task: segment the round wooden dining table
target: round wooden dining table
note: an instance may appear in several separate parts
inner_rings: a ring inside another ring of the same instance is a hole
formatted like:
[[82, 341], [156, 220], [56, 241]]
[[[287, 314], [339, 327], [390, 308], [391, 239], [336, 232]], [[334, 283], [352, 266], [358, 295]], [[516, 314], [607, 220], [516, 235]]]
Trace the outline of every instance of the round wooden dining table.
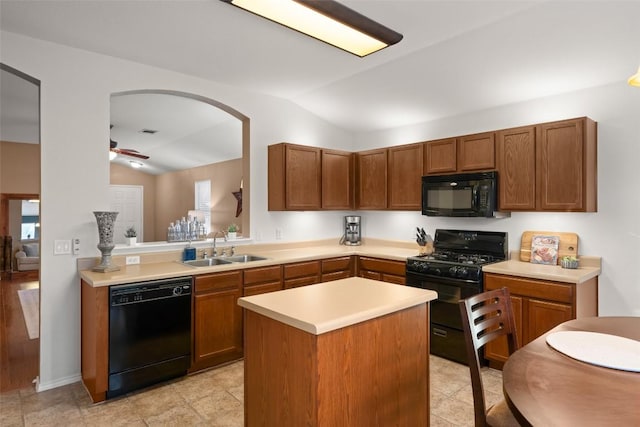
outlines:
[[510, 356], [503, 368], [503, 385], [505, 398], [511, 410], [522, 425], [543, 426], [612, 426], [617, 427], [640, 426], [640, 373], [603, 367], [576, 360], [556, 350], [547, 344], [546, 335], [559, 331], [586, 331], [614, 335], [640, 341], [640, 317], [588, 317], [565, 322], [521, 348]]

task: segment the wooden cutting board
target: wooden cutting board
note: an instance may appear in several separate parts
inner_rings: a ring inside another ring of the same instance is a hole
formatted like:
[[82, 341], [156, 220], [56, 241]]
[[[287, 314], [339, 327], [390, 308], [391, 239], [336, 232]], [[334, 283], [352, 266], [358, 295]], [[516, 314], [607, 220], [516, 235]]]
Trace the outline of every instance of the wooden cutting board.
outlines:
[[560, 264], [561, 258], [565, 256], [570, 256], [577, 257], [578, 249], [578, 235], [575, 233], [551, 231], [526, 231], [522, 234], [520, 250], [520, 260], [524, 262], [530, 262], [531, 258], [531, 245], [533, 236], [538, 235], [542, 235], [559, 236], [558, 261], [557, 263]]

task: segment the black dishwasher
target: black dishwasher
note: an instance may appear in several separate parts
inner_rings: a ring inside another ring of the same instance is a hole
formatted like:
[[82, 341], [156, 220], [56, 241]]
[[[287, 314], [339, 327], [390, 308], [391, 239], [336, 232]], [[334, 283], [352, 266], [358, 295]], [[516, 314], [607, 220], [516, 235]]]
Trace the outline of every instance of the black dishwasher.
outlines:
[[186, 374], [190, 364], [191, 342], [191, 305], [192, 279], [188, 277], [137, 283], [110, 287], [109, 336], [109, 371], [107, 399], [169, 379]]

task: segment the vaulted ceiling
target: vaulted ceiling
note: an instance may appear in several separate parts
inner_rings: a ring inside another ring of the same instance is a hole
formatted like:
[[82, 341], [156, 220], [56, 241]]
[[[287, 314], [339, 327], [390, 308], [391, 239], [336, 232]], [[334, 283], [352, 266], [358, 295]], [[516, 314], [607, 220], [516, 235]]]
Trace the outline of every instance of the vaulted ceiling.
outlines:
[[584, 88], [625, 81], [640, 66], [640, 50], [637, 39], [640, 1], [492, 1], [344, 0], [344, 4], [405, 35], [400, 43], [364, 58], [360, 58], [216, 0], [131, 1], [117, 0], [67, 1], [1, 0], [0, 5], [0, 25], [3, 30], [177, 71], [245, 89], [287, 99], [342, 128], [364, 132], [417, 123]]

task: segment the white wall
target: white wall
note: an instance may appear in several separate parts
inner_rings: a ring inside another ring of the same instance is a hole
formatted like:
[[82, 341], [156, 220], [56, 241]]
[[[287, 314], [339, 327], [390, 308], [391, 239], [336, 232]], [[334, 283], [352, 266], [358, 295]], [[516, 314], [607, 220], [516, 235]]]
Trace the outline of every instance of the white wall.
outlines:
[[267, 145], [284, 141], [332, 147], [349, 147], [352, 143], [352, 135], [321, 120], [288, 102], [243, 91], [189, 76], [37, 40], [2, 31], [0, 43], [0, 61], [41, 81], [41, 198], [42, 212], [40, 390], [80, 380], [80, 289], [75, 257], [68, 255], [53, 256], [54, 240], [80, 238], [82, 247], [79, 257], [99, 257], [97, 227], [92, 211], [108, 209], [109, 168], [107, 143], [109, 138], [110, 93], [141, 89], [164, 89], [191, 93], [214, 99], [235, 108], [251, 119], [251, 228], [260, 234], [262, 240], [275, 240], [275, 227], [283, 228], [283, 239], [338, 236], [340, 225], [335, 214], [317, 217], [313, 225], [294, 232], [286, 215], [270, 214], [267, 210]]
[[637, 270], [640, 263], [640, 192], [637, 186], [640, 182], [640, 89], [621, 83], [473, 113], [467, 115], [380, 132], [357, 135], [355, 146], [359, 149], [381, 146], [395, 145], [583, 116], [588, 116], [598, 122], [598, 213], [513, 213], [508, 219], [462, 219], [425, 217], [417, 213], [367, 213], [363, 218], [364, 234], [391, 239], [397, 231], [402, 237], [411, 237], [417, 225], [432, 233], [437, 228], [451, 228], [508, 231], [510, 250], [518, 249], [522, 232], [528, 230], [543, 230], [576, 232], [579, 236], [579, 255], [601, 256], [603, 263], [602, 274], [599, 279], [599, 313], [604, 316], [617, 315], [640, 315], [640, 280]]
[[574, 231], [580, 235], [580, 254], [603, 256], [603, 273], [600, 279], [600, 311], [602, 315], [640, 314], [640, 285], [632, 270], [639, 263], [637, 214], [640, 209], [638, 192], [634, 186], [639, 180], [638, 167], [640, 92], [623, 84], [481, 112], [389, 131], [354, 136], [314, 117], [291, 103], [172, 72], [2, 32], [0, 42], [0, 61], [41, 80], [41, 215], [42, 233], [40, 390], [79, 380], [80, 371], [80, 320], [79, 280], [74, 256], [53, 256], [53, 240], [79, 238], [83, 241], [80, 257], [98, 256], [96, 223], [92, 211], [108, 208], [107, 192], [109, 181], [106, 141], [109, 137], [109, 98], [111, 93], [139, 89], [164, 89], [194, 93], [220, 101], [247, 115], [251, 120], [251, 231], [256, 240], [275, 241], [275, 228], [281, 229], [283, 240], [301, 240], [340, 237], [344, 212], [307, 212], [291, 213], [267, 211], [267, 145], [283, 141], [334, 148], [353, 150], [400, 144], [533, 123], [587, 115], [599, 122], [599, 212], [592, 214], [514, 214], [508, 219], [431, 219], [414, 212], [362, 212], [364, 236], [412, 241], [414, 226], [424, 226], [431, 234], [437, 228], [459, 228], [509, 231], [511, 249], [518, 247], [521, 231], [536, 229]]

